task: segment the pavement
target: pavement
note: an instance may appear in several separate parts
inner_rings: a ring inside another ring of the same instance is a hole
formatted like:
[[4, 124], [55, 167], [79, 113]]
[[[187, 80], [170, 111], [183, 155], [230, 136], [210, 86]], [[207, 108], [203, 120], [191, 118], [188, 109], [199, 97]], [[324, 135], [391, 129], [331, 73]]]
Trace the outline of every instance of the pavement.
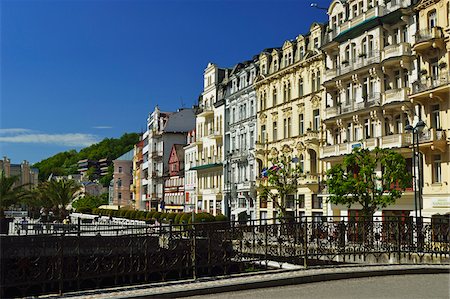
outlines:
[[364, 266], [356, 265], [350, 266], [328, 267], [321, 266], [321, 267], [296, 270], [271, 270], [262, 272], [258, 272], [215, 277], [211, 278], [202, 278], [195, 280], [187, 280], [121, 287], [69, 293], [61, 295], [52, 295], [40, 296], [40, 298], [87, 298], [98, 299], [141, 298], [172, 298], [192, 296], [266, 288], [281, 286], [295, 285], [326, 281], [354, 278], [394, 275], [429, 274], [450, 273], [450, 265], [366, 265]]

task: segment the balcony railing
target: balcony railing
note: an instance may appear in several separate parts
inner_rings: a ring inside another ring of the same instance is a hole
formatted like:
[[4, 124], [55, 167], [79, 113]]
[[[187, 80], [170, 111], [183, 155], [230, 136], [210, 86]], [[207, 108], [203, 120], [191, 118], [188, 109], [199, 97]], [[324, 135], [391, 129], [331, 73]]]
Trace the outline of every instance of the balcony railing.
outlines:
[[450, 73], [445, 73], [435, 77], [431, 77], [427, 79], [423, 80], [420, 80], [416, 81], [412, 84], [413, 88], [412, 94], [418, 93], [436, 88], [450, 83]]
[[415, 42], [416, 44], [427, 41], [432, 39], [436, 39], [443, 38], [443, 31], [441, 27], [434, 27], [430, 29], [422, 29], [416, 32], [415, 37]]
[[405, 147], [411, 145], [411, 140], [412, 142], [411, 135], [408, 133], [397, 133], [399, 134], [394, 134], [381, 137], [380, 146], [382, 148], [398, 148]]
[[384, 93], [383, 104], [383, 105], [388, 104], [394, 102], [400, 102], [409, 101], [408, 95], [409, 89], [410, 88], [403, 87], [405, 88], [400, 88], [396, 89], [388, 90]]
[[407, 55], [411, 55], [411, 45], [412, 44], [404, 42], [406, 43], [401, 43], [388, 46], [383, 49], [381, 53], [382, 55], [382, 60], [385, 60], [393, 57], [397, 57]]
[[[360, 54], [359, 57], [354, 57], [353, 59], [349, 60], [345, 60], [341, 62], [342, 66], [338, 67], [336, 71], [336, 75], [339, 76], [347, 73], [351, 71], [356, 70], [375, 63], [379, 63], [381, 59], [380, 51], [376, 50], [372, 51], [368, 51], [370, 52]], [[328, 76], [327, 79], [328, 81]]]
[[436, 141], [446, 141], [447, 136], [446, 135], [446, 130], [437, 130], [433, 128], [432, 128], [429, 130], [424, 132], [423, 131], [419, 137], [419, 142], [422, 143]]

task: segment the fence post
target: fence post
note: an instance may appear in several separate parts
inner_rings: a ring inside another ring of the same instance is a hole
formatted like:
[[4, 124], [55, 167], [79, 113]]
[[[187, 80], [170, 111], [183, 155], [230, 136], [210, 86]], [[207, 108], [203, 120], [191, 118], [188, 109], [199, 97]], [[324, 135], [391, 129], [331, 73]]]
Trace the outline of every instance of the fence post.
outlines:
[[264, 227], [265, 235], [265, 266], [267, 271], [268, 259], [268, 245], [269, 247], [268, 240], [268, 225], [266, 220]]
[[307, 230], [308, 222], [308, 218], [306, 217], [305, 216], [304, 234], [304, 267], [307, 268], [308, 260], [308, 228]]
[[195, 225], [196, 224], [192, 223], [192, 246], [191, 253], [192, 265], [193, 279], [195, 280], [197, 279], [196, 266], [196, 234]]
[[63, 240], [64, 236], [59, 236], [59, 245], [60, 249], [59, 256], [59, 267], [60, 265], [59, 274], [59, 295], [62, 295], [63, 293], [63, 272], [64, 274], [63, 267], [64, 254], [63, 249]]
[[401, 264], [401, 238], [400, 223], [400, 219], [398, 216], [397, 221], [397, 236], [398, 234], [397, 241], [398, 259], [398, 263]]

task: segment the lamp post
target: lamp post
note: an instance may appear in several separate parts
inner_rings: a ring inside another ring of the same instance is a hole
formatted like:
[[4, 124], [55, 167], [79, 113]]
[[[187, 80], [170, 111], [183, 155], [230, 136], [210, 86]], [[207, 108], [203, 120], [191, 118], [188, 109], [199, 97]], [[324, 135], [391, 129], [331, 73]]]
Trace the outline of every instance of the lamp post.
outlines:
[[412, 143], [413, 153], [413, 157], [412, 161], [413, 165], [413, 169], [414, 185], [413, 183], [414, 191], [414, 203], [416, 223], [417, 223], [418, 216], [421, 220], [421, 208], [422, 186], [422, 176], [419, 159], [420, 155], [419, 146], [419, 135], [422, 131], [426, 125], [421, 119], [413, 126], [409, 124], [405, 126], [405, 130], [412, 133], [413, 138]]
[[319, 9], [322, 10], [328, 11], [328, 8], [323, 7], [319, 7], [317, 3], [312, 3], [309, 5], [313, 8]]

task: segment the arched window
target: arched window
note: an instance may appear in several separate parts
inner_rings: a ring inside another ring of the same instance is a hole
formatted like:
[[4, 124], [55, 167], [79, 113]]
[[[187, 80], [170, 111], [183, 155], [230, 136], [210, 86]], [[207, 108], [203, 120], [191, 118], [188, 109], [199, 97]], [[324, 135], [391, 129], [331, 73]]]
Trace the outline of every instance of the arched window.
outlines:
[[287, 94], [288, 100], [291, 100], [291, 84], [292, 83], [288, 82], [287, 87]]
[[310, 173], [313, 174], [317, 174], [317, 155], [315, 151], [311, 149], [308, 150], [308, 151], [310, 158]]
[[300, 78], [299, 81], [298, 91], [299, 97], [302, 97], [304, 95], [304, 91], [303, 80], [304, 79]]

